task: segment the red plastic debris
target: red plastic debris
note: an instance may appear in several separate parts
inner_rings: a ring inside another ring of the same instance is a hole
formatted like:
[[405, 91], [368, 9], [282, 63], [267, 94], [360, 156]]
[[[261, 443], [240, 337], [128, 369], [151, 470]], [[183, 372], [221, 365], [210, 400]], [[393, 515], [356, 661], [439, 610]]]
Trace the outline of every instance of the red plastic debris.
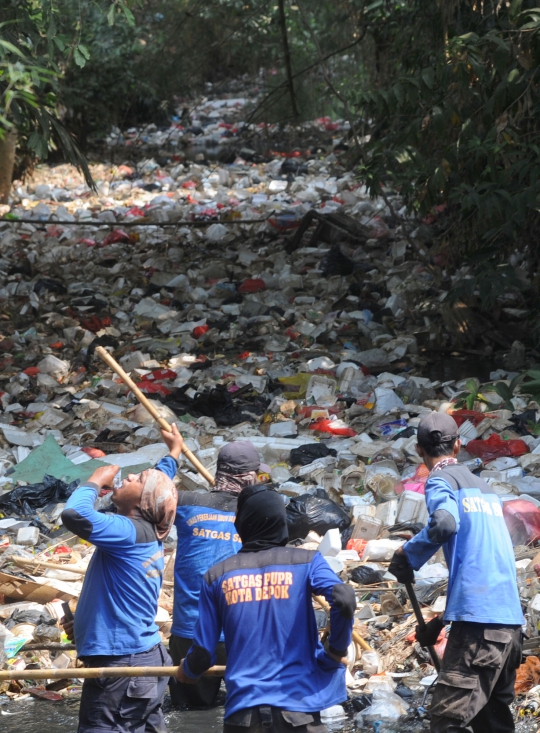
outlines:
[[340, 420], [319, 419], [314, 423], [309, 426], [309, 429], [341, 436], [346, 437], [354, 437], [357, 433], [350, 428], [344, 425], [342, 421]]
[[103, 241], [102, 241], [100, 246], [104, 247], [116, 243], [133, 243], [136, 241], [134, 237], [128, 234], [125, 230], [119, 229], [115, 229], [107, 235]]
[[105, 452], [97, 448], [91, 447], [84, 447], [80, 450], [85, 453], [94, 459], [98, 459], [107, 455]]
[[204, 325], [202, 326], [198, 326], [194, 328], [192, 333], [193, 337], [197, 339], [199, 338], [209, 331], [210, 327], [208, 325]]
[[81, 321], [81, 326], [87, 330], [93, 333], [97, 332], [103, 328], [111, 325], [111, 318], [107, 316], [101, 317], [94, 315], [89, 318]]
[[519, 545], [530, 545], [540, 539], [540, 511], [538, 507], [531, 502], [524, 499], [517, 499], [503, 502], [503, 515], [511, 537], [514, 548]]
[[55, 349], [62, 349], [64, 345], [63, 342], [59, 341], [51, 344], [50, 343], [50, 348]]
[[367, 540], [357, 539], [351, 539], [347, 542], [346, 549], [349, 550], [355, 550], [361, 559], [365, 548], [367, 544]]
[[181, 184], [181, 188], [186, 189], [196, 189], [197, 187], [197, 182], [196, 182], [192, 180], [187, 180], [189, 181], [185, 181]]
[[247, 359], [251, 354], [251, 352], [249, 351], [245, 351], [238, 355], [237, 359], [243, 360]]
[[23, 373], [30, 377], [35, 377], [40, 371], [38, 367], [34, 366], [35, 367], [29, 367], [23, 370]]
[[167, 396], [171, 394], [171, 390], [165, 387], [162, 383], [144, 380], [136, 384], [141, 391], [146, 393], [153, 394], [160, 394], [163, 396]]
[[529, 448], [525, 442], [519, 439], [513, 440], [504, 440], [498, 435], [494, 433], [486, 440], [473, 440], [467, 443], [466, 449], [469, 454], [474, 457], [479, 457], [485, 462], [493, 460], [499, 457], [509, 456], [512, 457], [519, 457], [529, 452]]
[[177, 378], [177, 374], [175, 371], [168, 369], [158, 369], [153, 371], [149, 374], [145, 375], [144, 380], [147, 381], [157, 381], [168, 380]]
[[247, 279], [239, 286], [238, 291], [240, 293], [254, 293], [266, 290], [266, 285], [264, 281], [260, 278], [255, 278], [251, 279]]
[[480, 411], [462, 409], [451, 412], [451, 416], [456, 422], [459, 427], [468, 419], [475, 427], [485, 418], [490, 418], [494, 419], [498, 416], [492, 414], [479, 412]]

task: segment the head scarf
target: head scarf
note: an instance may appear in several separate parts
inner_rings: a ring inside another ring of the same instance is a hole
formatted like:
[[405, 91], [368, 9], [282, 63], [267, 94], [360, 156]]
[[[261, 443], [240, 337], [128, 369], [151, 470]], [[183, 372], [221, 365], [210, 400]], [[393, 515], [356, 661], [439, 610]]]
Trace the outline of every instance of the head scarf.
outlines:
[[238, 502], [235, 526], [242, 540], [242, 547], [240, 552], [256, 552], [285, 545], [288, 540], [288, 531], [285, 507], [282, 497], [276, 492], [261, 485], [246, 487], [241, 493]]
[[177, 501], [177, 490], [172, 480], [161, 471], [153, 469], [148, 469], [139, 474], [143, 485], [139, 509], [143, 518], [155, 525], [157, 539], [162, 541], [166, 539], [173, 524], [176, 515]]
[[260, 466], [260, 459], [256, 448], [249, 441], [236, 441], [228, 444], [222, 448], [218, 456], [214, 491], [226, 491], [234, 493], [240, 493], [242, 489], [258, 482], [257, 472]]

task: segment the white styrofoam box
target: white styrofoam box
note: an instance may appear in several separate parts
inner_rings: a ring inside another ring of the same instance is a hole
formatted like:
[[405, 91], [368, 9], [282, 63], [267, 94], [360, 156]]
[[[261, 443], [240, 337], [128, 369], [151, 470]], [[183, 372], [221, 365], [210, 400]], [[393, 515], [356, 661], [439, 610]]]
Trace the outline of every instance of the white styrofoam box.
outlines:
[[341, 550], [341, 538], [339, 529], [335, 528], [327, 531], [320, 543], [318, 550], [324, 556], [336, 556]]
[[400, 496], [395, 523], [418, 523], [427, 524], [429, 514], [428, 513], [427, 507], [424, 495], [419, 493], [405, 490]]
[[384, 526], [393, 526], [396, 520], [398, 505], [398, 499], [391, 499], [390, 501], [380, 504], [376, 507], [375, 517], [381, 520]]

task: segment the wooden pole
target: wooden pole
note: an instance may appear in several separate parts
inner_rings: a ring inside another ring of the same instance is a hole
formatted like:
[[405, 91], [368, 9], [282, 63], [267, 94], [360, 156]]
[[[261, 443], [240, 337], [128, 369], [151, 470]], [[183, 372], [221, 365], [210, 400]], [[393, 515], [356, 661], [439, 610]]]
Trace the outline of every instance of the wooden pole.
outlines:
[[[155, 407], [140, 390], [129, 376], [112, 356], [101, 346], [97, 346], [95, 352], [121, 379], [129, 388], [140, 403], [158, 423], [162, 429], [170, 432], [172, 428], [166, 420], [160, 416]], [[215, 479], [206, 468], [184, 443], [182, 448], [182, 452], [202, 476], [213, 486], [215, 485]]]
[[[352, 638], [354, 642], [360, 645], [363, 650], [368, 651], [373, 651], [368, 643], [358, 632], [353, 629], [352, 634]], [[330, 613], [330, 606], [323, 597], [319, 596], [313, 596], [319, 605], [328, 613]]]
[[[9, 680], [29, 680], [62, 679], [114, 678], [129, 677], [175, 677], [179, 667], [98, 667], [94, 668], [80, 667], [82, 668], [58, 669], [53, 668], [25, 670], [0, 670], [0, 681]], [[214, 666], [202, 674], [207, 677], [224, 677], [226, 666]]]

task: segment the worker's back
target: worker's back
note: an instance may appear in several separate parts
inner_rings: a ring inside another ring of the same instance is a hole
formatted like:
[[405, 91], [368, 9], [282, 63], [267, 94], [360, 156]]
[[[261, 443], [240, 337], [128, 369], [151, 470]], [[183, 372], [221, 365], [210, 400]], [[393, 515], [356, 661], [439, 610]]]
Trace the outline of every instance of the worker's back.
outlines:
[[239, 551], [241, 544], [234, 525], [237, 502], [237, 497], [226, 492], [218, 492], [204, 493], [186, 491], [179, 492], [175, 524], [178, 536], [175, 570], [174, 599], [172, 635], [191, 639], [198, 616], [198, 605], [203, 576], [209, 568]]
[[[464, 621], [518, 625], [524, 622], [516, 581], [515, 557], [509, 533], [504, 520], [501, 500], [486, 481], [476, 476], [465, 465], [451, 464], [432, 472], [426, 484], [426, 499], [431, 519], [427, 534], [422, 533], [406, 544], [406, 551], [413, 567], [419, 567], [434, 553], [434, 544], [442, 541], [449, 574], [448, 596], [445, 621]], [[449, 527], [453, 519], [455, 526]]]
[[333, 608], [331, 619], [333, 648], [344, 654], [349, 643], [355, 594], [338, 578], [318, 552], [286, 547], [276, 547], [258, 552], [242, 552], [211, 568], [205, 576], [200, 605], [200, 619], [195, 632], [194, 643], [205, 649], [213, 649], [223, 627], [228, 658], [225, 678], [227, 687], [226, 718], [238, 710], [264, 705], [300, 712], [319, 710], [346, 700], [345, 668], [326, 653], [319, 640], [316, 621], [312, 605], [312, 593], [323, 595], [342, 608]]

